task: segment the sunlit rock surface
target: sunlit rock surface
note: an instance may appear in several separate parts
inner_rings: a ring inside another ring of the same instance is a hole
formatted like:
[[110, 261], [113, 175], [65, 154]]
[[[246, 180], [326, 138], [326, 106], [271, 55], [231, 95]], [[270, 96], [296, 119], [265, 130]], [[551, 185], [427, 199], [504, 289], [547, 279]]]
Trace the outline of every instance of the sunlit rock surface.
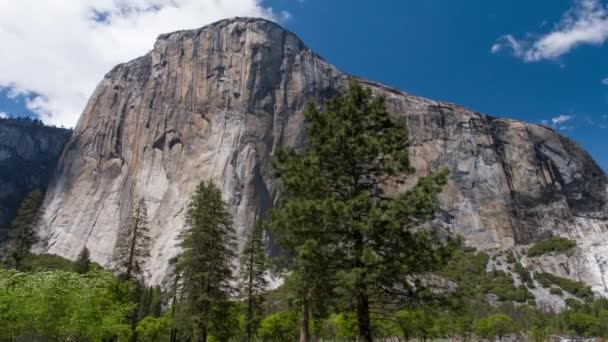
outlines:
[[[237, 18], [218, 22], [197, 30], [177, 32], [160, 36], [150, 54], [114, 68], [106, 75], [92, 96], [62, 156], [45, 202], [46, 213], [40, 231], [44, 239], [37, 249], [74, 259], [85, 244], [90, 250], [92, 258], [104, 265], [110, 265], [117, 231], [127, 218], [132, 203], [141, 196], [148, 203], [153, 243], [152, 254], [147, 265], [148, 283], [160, 283], [167, 274], [168, 260], [177, 253], [176, 238], [183, 226], [185, 208], [194, 188], [201, 180], [212, 179], [219, 185], [233, 213], [239, 236], [243, 237], [256, 218], [266, 213], [278, 197], [277, 183], [271, 167], [272, 151], [281, 146], [302, 147], [306, 142], [303, 112], [308, 103], [318, 104], [343, 90], [349, 78], [309, 49], [293, 34], [266, 20]], [[547, 127], [475, 113], [457, 105], [417, 97], [377, 83], [362, 81], [376, 94], [386, 97], [389, 110], [398, 118], [407, 122], [412, 141], [411, 158], [420, 176], [445, 167], [450, 170], [450, 180], [442, 196], [442, 208], [437, 221], [464, 237], [467, 244], [485, 250], [503, 249], [555, 235], [574, 236], [582, 242], [580, 277], [599, 291], [604, 291], [608, 273], [605, 252], [608, 245], [607, 176], [580, 147]]]

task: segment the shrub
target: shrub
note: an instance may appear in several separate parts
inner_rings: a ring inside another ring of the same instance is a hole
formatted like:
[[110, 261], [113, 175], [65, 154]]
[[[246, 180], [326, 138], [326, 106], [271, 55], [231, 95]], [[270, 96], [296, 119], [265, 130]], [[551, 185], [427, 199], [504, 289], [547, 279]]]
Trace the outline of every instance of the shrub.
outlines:
[[25, 274], [0, 269], [0, 339], [14, 340], [14, 338], [39, 336], [49, 340], [73, 341], [78, 340], [100, 340], [117, 336], [126, 336], [129, 332], [129, 326], [124, 322], [124, 318], [133, 306], [126, 300], [128, 288], [116, 281], [110, 273], [94, 270], [84, 275], [63, 271], [41, 272]]
[[486, 318], [479, 320], [475, 326], [475, 331], [478, 336], [487, 339], [492, 339], [497, 336], [500, 339], [505, 335], [516, 332], [516, 327], [514, 322], [509, 316], [502, 314], [495, 314]]
[[141, 320], [137, 326], [136, 331], [138, 335], [138, 340], [145, 342], [153, 342], [160, 341], [164, 337], [166, 337], [167, 333], [171, 328], [172, 322], [168, 314], [158, 317], [148, 316]]
[[513, 252], [514, 251], [508, 251], [506, 254], [506, 259], [507, 263], [512, 264], [516, 263], [516, 261], [517, 261]]
[[282, 311], [265, 317], [260, 324], [257, 335], [261, 340], [270, 341], [283, 342], [281, 341], [289, 342], [297, 340], [297, 335], [298, 333], [297, 328], [298, 324], [297, 320], [297, 316], [294, 312], [288, 311]]
[[529, 249], [527, 255], [530, 257], [534, 257], [554, 252], [564, 252], [570, 250], [576, 246], [576, 242], [562, 237], [555, 237], [551, 238], [537, 242]]
[[552, 287], [549, 292], [553, 295], [557, 295], [559, 296], [563, 295], [563, 291], [559, 288], [555, 287]]
[[591, 288], [585, 284], [580, 282], [573, 281], [569, 279], [563, 278], [546, 272], [536, 273], [535, 277], [541, 284], [545, 288], [555, 285], [563, 290], [568, 292], [573, 295], [585, 300], [589, 301], [593, 299], [593, 292]]

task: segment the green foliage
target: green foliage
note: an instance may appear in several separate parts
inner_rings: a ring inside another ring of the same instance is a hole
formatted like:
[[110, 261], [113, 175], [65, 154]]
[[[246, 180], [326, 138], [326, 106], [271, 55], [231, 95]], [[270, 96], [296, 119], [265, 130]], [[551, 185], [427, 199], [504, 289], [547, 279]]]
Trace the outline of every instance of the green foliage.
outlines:
[[350, 299], [358, 304], [356, 308], [361, 339], [371, 341], [369, 302], [370, 293], [400, 286], [404, 297], [410, 298], [423, 286], [408, 281], [408, 276], [438, 269], [446, 253], [439, 239], [432, 236], [429, 231], [416, 229], [424, 222], [432, 219], [439, 204], [437, 196], [446, 182], [448, 173], [442, 172], [419, 179], [417, 185], [402, 194], [387, 197], [382, 190], [387, 184], [403, 184], [412, 170], [408, 154], [408, 138], [404, 120], [394, 120], [385, 109], [384, 98], [374, 96], [357, 82], [351, 82], [348, 92], [329, 101], [322, 112], [311, 105], [305, 114], [310, 147], [301, 153], [291, 150], [278, 150], [274, 163], [282, 184], [283, 200], [272, 213], [270, 223], [281, 245], [295, 256], [296, 265], [320, 265], [327, 270], [336, 270], [328, 275], [326, 270], [314, 269], [301, 278], [306, 281], [325, 278], [321, 283], [333, 282]]
[[[525, 286], [516, 287], [512, 277], [504, 271], [496, 270], [486, 273], [486, 267], [490, 257], [486, 254], [460, 248], [453, 251], [453, 256], [442, 270], [441, 274], [458, 284], [457, 293], [453, 296], [453, 300], [459, 299], [464, 302], [462, 305], [477, 298], [481, 295], [490, 294], [494, 294], [498, 297], [499, 301], [513, 301], [523, 303], [529, 299], [533, 299], [533, 295], [529, 292]], [[520, 270], [522, 278], [528, 280], [529, 273]], [[517, 268], [518, 263], [516, 263], [516, 272]]]
[[43, 194], [38, 190], [34, 190], [27, 195], [20, 205], [18, 209], [15, 217], [11, 223], [11, 228], [9, 234], [10, 241], [8, 251], [8, 263], [18, 269], [22, 266], [22, 262], [30, 253], [30, 248], [39, 240], [35, 228], [42, 214], [40, 210], [43, 199]]
[[153, 342], [168, 341], [167, 338], [170, 332], [170, 329], [173, 323], [170, 314], [166, 313], [159, 317], [149, 316], [142, 319], [137, 326], [136, 331], [138, 337], [138, 341], [145, 342]]
[[527, 301], [528, 298], [533, 298], [525, 286], [516, 287], [514, 284], [513, 279], [510, 275], [503, 271], [498, 270], [494, 270], [484, 279], [481, 286], [484, 293], [491, 293], [497, 295], [500, 301], [514, 301], [522, 303]]
[[205, 340], [209, 332], [208, 327], [218, 318], [214, 309], [227, 304], [229, 297], [235, 292], [230, 283], [234, 280], [232, 263], [236, 257], [237, 248], [232, 220], [225, 203], [222, 199], [220, 190], [211, 182], [201, 182], [196, 188], [186, 214], [186, 225], [179, 237], [182, 250], [176, 259], [175, 270], [180, 280], [181, 298], [179, 308], [179, 315], [176, 319], [181, 331], [187, 336]]
[[341, 339], [354, 340], [357, 336], [357, 331], [358, 331], [356, 314], [353, 312], [349, 312], [347, 313], [343, 313], [335, 314], [330, 317], [329, 321], [333, 323], [335, 327], [335, 337]]
[[592, 288], [583, 283], [574, 281], [554, 275], [553, 274], [540, 272], [534, 275], [535, 279], [545, 288], [551, 287], [552, 284], [570, 293], [571, 294], [587, 301], [591, 301], [594, 297]]
[[214, 305], [211, 312], [211, 317], [209, 327], [209, 341], [229, 341], [240, 335], [243, 329], [242, 322], [242, 318], [240, 314], [242, 310], [239, 303], [235, 302], [225, 301], [225, 302]]
[[511, 264], [515, 264], [517, 261], [513, 252], [514, 251], [507, 251], [506, 254], [506, 259], [507, 263]]
[[81, 250], [81, 251], [78, 256], [76, 262], [75, 260], [74, 268], [77, 273], [83, 274], [87, 273], [90, 269], [91, 266], [90, 253], [86, 246]]
[[[75, 266], [74, 262], [70, 260], [57, 255], [49, 254], [29, 254], [22, 260], [20, 270], [24, 272], [43, 271], [61, 270], [64, 271], [75, 271]], [[95, 268], [100, 268], [97, 264], [93, 264]]]
[[565, 252], [570, 250], [576, 246], [576, 242], [562, 237], [555, 237], [547, 239], [535, 243], [528, 251], [527, 254], [530, 257], [534, 257], [550, 253], [557, 252]]
[[586, 336], [590, 331], [596, 330], [597, 320], [591, 315], [586, 313], [578, 312], [573, 312], [565, 314], [566, 322], [568, 328], [579, 336]]
[[119, 275], [121, 279], [132, 280], [142, 282], [144, 277], [143, 270], [143, 264], [150, 254], [150, 245], [149, 226], [147, 210], [147, 206], [144, 200], [141, 199], [133, 206], [131, 214], [126, 224], [119, 232], [114, 250], [114, 256], [116, 267], [116, 271]]
[[516, 274], [518, 274], [519, 277], [522, 283], [526, 284], [526, 286], [530, 288], [534, 288], [535, 287], [530, 271], [523, 266], [520, 262], [515, 262], [514, 266], [514, 270]]
[[297, 340], [298, 330], [298, 317], [293, 311], [281, 311], [276, 313], [266, 316], [261, 322], [257, 332], [258, 337], [263, 341], [286, 342], [291, 342]]
[[242, 252], [240, 266], [241, 296], [245, 304], [245, 332], [247, 341], [252, 341], [256, 331], [263, 316], [263, 307], [262, 309], [263, 298], [268, 286], [268, 282], [265, 278], [267, 268], [264, 243], [263, 238], [263, 229], [261, 224], [256, 224], [254, 228], [247, 238], [246, 243]]
[[138, 312], [137, 317], [137, 321], [141, 321], [143, 319], [148, 316], [157, 317], [161, 316], [162, 310], [162, 306], [164, 299], [164, 294], [162, 290], [158, 285], [153, 287], [144, 287], [139, 290], [140, 295], [137, 299], [137, 306]]
[[124, 317], [133, 307], [125, 298], [126, 289], [113, 278], [110, 273], [94, 270], [83, 276], [73, 272], [51, 271], [26, 274], [0, 269], [0, 339], [4, 338], [9, 339], [27, 335], [31, 340], [38, 336], [59, 340], [98, 339], [127, 335], [130, 329], [124, 322]]
[[488, 339], [492, 339], [496, 337], [502, 338], [502, 336], [516, 332], [515, 324], [512, 319], [508, 316], [503, 314], [495, 314], [486, 318], [480, 319], [475, 325], [475, 331], [477, 335], [483, 338]]
[[549, 294], [561, 296], [563, 295], [563, 291], [559, 288], [555, 287], [552, 287], [549, 292], [551, 293]]

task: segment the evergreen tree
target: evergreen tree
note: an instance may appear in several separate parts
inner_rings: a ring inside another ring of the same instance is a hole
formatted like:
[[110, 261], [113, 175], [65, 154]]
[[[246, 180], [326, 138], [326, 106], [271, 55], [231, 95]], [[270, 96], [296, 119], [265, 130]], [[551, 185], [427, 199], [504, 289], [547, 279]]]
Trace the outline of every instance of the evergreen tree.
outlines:
[[237, 248], [234, 229], [231, 216], [221, 196], [220, 190], [211, 182], [202, 182], [196, 189], [187, 211], [185, 228], [179, 237], [182, 250], [176, 261], [176, 271], [179, 276], [181, 288], [181, 301], [178, 307], [181, 326], [180, 331], [192, 340], [205, 342], [209, 333], [209, 327], [217, 320], [222, 320], [221, 316], [215, 308], [225, 306], [234, 289], [230, 286], [234, 278], [233, 262], [237, 256]]
[[[420, 282], [412, 282], [412, 276], [438, 267], [442, 261], [442, 244], [431, 236], [428, 230], [418, 229], [422, 223], [431, 219], [438, 205], [437, 196], [448, 178], [445, 171], [419, 179], [416, 185], [401, 194], [387, 196], [382, 189], [404, 184], [412, 170], [408, 154], [408, 138], [404, 121], [394, 120], [386, 111], [384, 98], [376, 97], [356, 82], [351, 82], [348, 93], [329, 100], [323, 113], [312, 106], [305, 112], [310, 147], [303, 151], [279, 150], [274, 164], [282, 183], [283, 202], [272, 213], [270, 222], [278, 237], [278, 242], [298, 258], [303, 253], [318, 260], [325, 269], [332, 270], [332, 276], [342, 290], [353, 300], [361, 341], [372, 341], [372, 331], [370, 319], [370, 295], [385, 293], [394, 299], [399, 296], [409, 298], [421, 288]], [[317, 277], [316, 272], [311, 272], [310, 277]]]
[[83, 274], [88, 273], [90, 269], [91, 260], [90, 259], [90, 253], [87, 247], [85, 245], [81, 251], [78, 256], [74, 266], [76, 272]]
[[142, 281], [144, 276], [143, 271], [143, 264], [150, 254], [150, 245], [149, 226], [147, 210], [147, 206], [144, 200], [140, 199], [134, 206], [130, 216], [126, 224], [121, 230], [118, 235], [115, 247], [114, 254], [115, 261], [118, 273], [122, 279], [129, 280]]
[[262, 303], [265, 292], [268, 286], [268, 282], [265, 278], [266, 266], [265, 246], [264, 246], [262, 225], [258, 223], [249, 234], [241, 256], [240, 268], [241, 286], [241, 295], [244, 300], [246, 305], [245, 322], [246, 342], [253, 341], [254, 334], [258, 327], [263, 315]]
[[29, 193], [21, 203], [17, 211], [16, 215], [11, 224], [11, 229], [9, 235], [10, 239], [10, 243], [8, 255], [9, 261], [15, 268], [20, 268], [23, 260], [30, 252], [31, 247], [39, 240], [36, 231], [36, 226], [40, 219], [42, 213], [40, 209], [43, 201], [43, 194], [37, 189]]

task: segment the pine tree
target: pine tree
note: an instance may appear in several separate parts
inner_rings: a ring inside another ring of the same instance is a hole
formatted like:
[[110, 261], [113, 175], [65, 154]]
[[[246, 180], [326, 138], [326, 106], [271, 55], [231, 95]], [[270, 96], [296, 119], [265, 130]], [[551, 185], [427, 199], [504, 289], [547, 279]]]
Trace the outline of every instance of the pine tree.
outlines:
[[91, 260], [90, 259], [90, 253], [87, 247], [85, 245], [81, 251], [78, 256], [74, 266], [76, 272], [82, 274], [88, 273], [90, 269]]
[[143, 281], [143, 266], [146, 260], [150, 255], [150, 245], [149, 226], [147, 210], [147, 206], [144, 200], [140, 199], [133, 208], [130, 216], [126, 224], [121, 230], [118, 235], [114, 251], [114, 255], [117, 271], [122, 279], [139, 281]]
[[189, 334], [191, 339], [203, 342], [207, 340], [210, 325], [217, 319], [222, 320], [213, 312], [221, 312], [213, 309], [226, 304], [234, 290], [231, 283], [235, 280], [233, 262], [237, 256], [237, 248], [234, 229], [231, 216], [221, 196], [220, 190], [211, 182], [202, 182], [196, 189], [188, 208], [186, 215], [186, 222], [184, 230], [179, 236], [182, 252], [178, 255], [175, 268], [180, 280], [182, 301], [178, 307], [181, 326], [181, 334]]
[[37, 189], [29, 193], [21, 203], [17, 211], [16, 215], [11, 224], [11, 229], [9, 234], [10, 240], [9, 252], [8, 253], [9, 261], [15, 268], [20, 268], [23, 260], [30, 252], [31, 247], [39, 240], [36, 231], [36, 227], [42, 214], [41, 207], [43, 200], [43, 194]]
[[[412, 276], [441, 266], [443, 251], [442, 244], [431, 236], [428, 230], [418, 229], [422, 223], [433, 218], [438, 202], [437, 196], [448, 178], [445, 171], [419, 179], [416, 185], [401, 194], [387, 196], [382, 189], [403, 185], [413, 170], [409, 162], [407, 133], [405, 123], [392, 118], [386, 110], [383, 97], [375, 97], [358, 83], [353, 81], [347, 93], [329, 100], [323, 112], [311, 106], [305, 113], [310, 147], [303, 151], [279, 150], [275, 160], [275, 167], [281, 180], [283, 200], [272, 213], [270, 223], [278, 238], [278, 242], [298, 258], [304, 256], [310, 260], [316, 260], [327, 270], [332, 270], [331, 278], [351, 300], [357, 316], [359, 341], [373, 341], [370, 317], [370, 297], [385, 295], [395, 300], [398, 295], [408, 299], [421, 288], [420, 282], [412, 282]], [[314, 283], [317, 272], [309, 272], [306, 283]]]
[[258, 222], [254, 227], [247, 238], [246, 243], [242, 252], [240, 266], [241, 290], [241, 296], [244, 300], [246, 305], [245, 322], [246, 342], [253, 341], [254, 335], [263, 316], [262, 301], [268, 285], [265, 275], [267, 269], [262, 225]]

